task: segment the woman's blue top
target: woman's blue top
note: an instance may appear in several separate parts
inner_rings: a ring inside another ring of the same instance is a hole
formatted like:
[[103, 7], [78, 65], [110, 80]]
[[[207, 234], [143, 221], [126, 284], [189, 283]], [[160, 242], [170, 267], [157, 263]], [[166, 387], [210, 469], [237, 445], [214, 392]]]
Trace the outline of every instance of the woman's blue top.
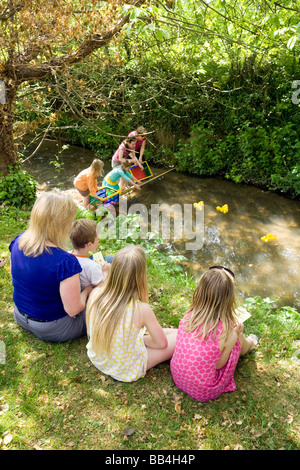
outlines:
[[11, 271], [14, 290], [13, 297], [14, 303], [21, 312], [31, 317], [45, 321], [54, 321], [67, 315], [64, 309], [59, 290], [60, 282], [76, 274], [80, 273], [82, 269], [77, 259], [74, 255], [59, 248], [49, 247], [49, 252], [45, 251], [40, 255], [36, 257], [27, 256], [20, 250], [18, 241], [20, 234], [10, 244], [9, 249], [11, 252]]

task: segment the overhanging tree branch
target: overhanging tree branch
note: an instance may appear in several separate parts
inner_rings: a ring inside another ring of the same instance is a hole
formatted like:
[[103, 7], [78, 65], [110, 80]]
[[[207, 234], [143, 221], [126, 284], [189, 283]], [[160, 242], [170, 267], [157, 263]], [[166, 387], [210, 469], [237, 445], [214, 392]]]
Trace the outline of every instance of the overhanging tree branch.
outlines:
[[[130, 11], [121, 17], [117, 23], [109, 30], [102, 34], [98, 33], [94, 33], [87, 38], [79, 45], [77, 49], [69, 53], [59, 56], [54, 56], [48, 61], [40, 64], [35, 67], [28, 64], [19, 63], [14, 65], [14, 73], [17, 81], [21, 82], [41, 78], [47, 75], [53, 71], [53, 69], [66, 65], [70, 65], [75, 64], [81, 61], [86, 57], [97, 50], [110, 42], [122, 29], [130, 20]], [[144, 0], [136, 0], [132, 2], [132, 8], [138, 7], [146, 1]]]
[[13, 18], [16, 13], [22, 9], [25, 5], [25, 1], [22, 1], [17, 4], [18, 5], [13, 5], [13, 3], [12, 2], [8, 2], [10, 3], [10, 6], [5, 8], [4, 10], [0, 15], [0, 21], [8, 21], [8, 20]]

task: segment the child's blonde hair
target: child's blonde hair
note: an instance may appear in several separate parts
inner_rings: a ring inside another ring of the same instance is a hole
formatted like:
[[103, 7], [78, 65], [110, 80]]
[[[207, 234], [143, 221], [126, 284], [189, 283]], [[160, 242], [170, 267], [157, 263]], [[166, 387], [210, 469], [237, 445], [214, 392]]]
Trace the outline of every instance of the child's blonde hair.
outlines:
[[234, 314], [234, 309], [236, 304], [234, 278], [224, 269], [211, 269], [203, 274], [193, 295], [192, 304], [190, 309], [186, 316], [184, 329], [188, 332], [195, 332], [197, 336], [201, 336], [204, 341], [212, 332], [215, 337], [220, 319], [224, 328], [219, 338], [227, 338], [231, 331], [235, 321]]
[[146, 129], [142, 126], [138, 126], [136, 130], [137, 134], [138, 135], [143, 136], [147, 133]]
[[92, 170], [95, 175], [98, 176], [102, 176], [103, 174], [104, 163], [99, 159], [94, 159], [91, 165]]
[[69, 228], [76, 215], [77, 210], [75, 202], [68, 196], [62, 193], [54, 192], [46, 192], [40, 195], [33, 206], [28, 229], [21, 235], [19, 242], [19, 248], [27, 256], [37, 257], [45, 251], [50, 251], [49, 247], [45, 246], [47, 241], [62, 249], [67, 249], [68, 236]]
[[96, 221], [89, 219], [76, 219], [73, 223], [69, 233], [69, 236], [73, 246], [76, 249], [84, 248], [86, 244], [90, 242], [93, 243], [97, 236], [97, 225]]
[[92, 332], [91, 341], [92, 346], [95, 352], [105, 351], [109, 354], [114, 333], [123, 316], [126, 309], [130, 302], [133, 301], [133, 312], [137, 305], [138, 301], [144, 302], [148, 302], [147, 267], [145, 251], [139, 246], [130, 245], [120, 250], [114, 257], [105, 285], [96, 289], [91, 293], [87, 304], [86, 313], [86, 319], [88, 335]]

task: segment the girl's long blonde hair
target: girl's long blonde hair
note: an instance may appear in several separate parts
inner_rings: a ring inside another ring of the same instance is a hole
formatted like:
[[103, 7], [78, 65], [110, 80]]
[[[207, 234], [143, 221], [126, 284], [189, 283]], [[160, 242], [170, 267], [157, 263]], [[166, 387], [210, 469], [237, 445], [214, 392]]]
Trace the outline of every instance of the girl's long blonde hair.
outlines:
[[133, 312], [136, 307], [138, 301], [145, 302], [149, 300], [147, 280], [147, 269], [146, 256], [144, 250], [138, 246], [130, 245], [120, 250], [114, 257], [110, 271], [106, 281], [103, 286], [94, 289], [89, 298], [86, 309], [86, 316], [87, 330], [93, 348], [95, 352], [105, 352], [109, 354], [114, 333], [118, 325], [122, 320], [126, 309], [130, 302], [133, 301]]
[[67, 249], [68, 234], [71, 224], [75, 217], [77, 211], [75, 202], [68, 196], [58, 192], [46, 192], [40, 195], [33, 206], [28, 229], [22, 234], [19, 240], [19, 247], [26, 256], [37, 257], [45, 251], [50, 251], [49, 247], [47, 247], [46, 242], [50, 242], [62, 249]]
[[91, 165], [92, 172], [97, 176], [102, 176], [103, 174], [104, 163], [99, 159], [94, 159]]
[[231, 331], [234, 321], [235, 323], [234, 311], [236, 304], [234, 279], [228, 272], [223, 269], [211, 269], [203, 274], [193, 295], [192, 304], [187, 314], [186, 314], [184, 327], [187, 332], [195, 332], [195, 336], [202, 336], [202, 340], [206, 340], [212, 332], [214, 339], [216, 334], [220, 319], [224, 328], [219, 338], [227, 338]]

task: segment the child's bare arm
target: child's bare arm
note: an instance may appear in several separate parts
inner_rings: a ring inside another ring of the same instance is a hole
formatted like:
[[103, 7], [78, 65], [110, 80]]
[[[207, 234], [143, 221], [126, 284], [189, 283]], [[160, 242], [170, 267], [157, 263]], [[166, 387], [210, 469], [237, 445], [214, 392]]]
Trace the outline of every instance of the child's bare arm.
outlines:
[[217, 364], [216, 369], [221, 369], [227, 362], [231, 352], [237, 341], [238, 337], [238, 335], [235, 329], [233, 329], [232, 332], [226, 341], [220, 341], [219, 347], [222, 352]]
[[168, 345], [168, 341], [166, 337], [165, 333], [163, 329], [158, 322], [155, 315], [153, 311], [149, 305], [145, 303], [140, 303], [139, 306], [138, 311], [135, 317], [135, 325], [139, 328], [145, 326], [149, 334], [144, 336], [144, 342], [147, 347], [155, 349], [165, 349]]

